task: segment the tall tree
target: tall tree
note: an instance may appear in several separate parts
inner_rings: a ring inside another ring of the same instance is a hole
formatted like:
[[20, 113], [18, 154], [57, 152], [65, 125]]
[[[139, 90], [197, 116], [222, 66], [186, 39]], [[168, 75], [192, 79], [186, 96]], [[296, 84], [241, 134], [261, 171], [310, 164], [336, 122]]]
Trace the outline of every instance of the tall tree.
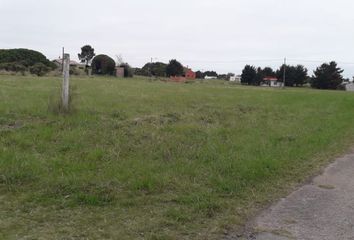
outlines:
[[80, 61], [86, 65], [87, 68], [89, 64], [89, 63], [93, 58], [95, 55], [94, 49], [89, 45], [86, 45], [81, 48], [81, 53], [78, 54], [78, 57]]
[[332, 62], [323, 64], [314, 71], [314, 75], [311, 80], [311, 85], [313, 88], [322, 89], [337, 89], [343, 81], [344, 79], [342, 75], [343, 71], [345, 71], [338, 67], [336, 62], [332, 61]]
[[256, 86], [260, 85], [264, 78], [265, 77], [267, 76], [261, 67], [258, 67], [256, 71], [256, 78], [252, 85], [258, 85]]
[[277, 70], [276, 74], [277, 78], [283, 80], [284, 68], [285, 66], [285, 74], [286, 72], [285, 81], [286, 81], [285, 85], [290, 87], [297, 86], [301, 86], [306, 83], [306, 82], [308, 78], [308, 71], [304, 66], [300, 65], [294, 66], [287, 65], [283, 65]]
[[296, 86], [302, 86], [307, 82], [308, 78], [308, 70], [302, 65], [296, 65], [298, 66], [294, 67], [294, 82]]
[[241, 78], [241, 82], [242, 84], [255, 85], [257, 77], [257, 72], [255, 67], [250, 65], [246, 65], [242, 72]]
[[204, 79], [205, 75], [204, 73], [199, 70], [196, 72], [196, 78], [199, 79]]
[[212, 71], [206, 71], [204, 72], [204, 76], [214, 77], [218, 77], [218, 73], [216, 71], [210, 70]]
[[283, 64], [276, 72], [276, 76], [279, 81], [283, 82], [284, 74], [284, 67], [285, 69], [285, 74], [286, 72], [285, 81], [285, 86], [290, 86], [290, 87], [294, 86], [293, 68], [289, 65], [285, 65]]
[[276, 74], [272, 68], [270, 67], [264, 67], [266, 68], [262, 69], [262, 74], [266, 77], [275, 77], [276, 75]]
[[166, 74], [168, 77], [173, 76], [182, 76], [184, 73], [184, 69], [181, 63], [174, 59], [172, 60], [170, 60], [170, 61], [166, 68]]

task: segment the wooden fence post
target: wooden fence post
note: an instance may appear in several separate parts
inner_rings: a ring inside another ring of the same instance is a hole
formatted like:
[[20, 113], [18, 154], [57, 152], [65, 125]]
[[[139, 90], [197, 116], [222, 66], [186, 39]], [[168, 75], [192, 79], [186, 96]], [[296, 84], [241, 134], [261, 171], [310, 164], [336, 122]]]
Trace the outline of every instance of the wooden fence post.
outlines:
[[62, 105], [65, 111], [68, 111], [69, 109], [69, 80], [70, 72], [69, 74], [70, 68], [70, 55], [68, 54], [64, 54], [63, 74], [62, 93]]

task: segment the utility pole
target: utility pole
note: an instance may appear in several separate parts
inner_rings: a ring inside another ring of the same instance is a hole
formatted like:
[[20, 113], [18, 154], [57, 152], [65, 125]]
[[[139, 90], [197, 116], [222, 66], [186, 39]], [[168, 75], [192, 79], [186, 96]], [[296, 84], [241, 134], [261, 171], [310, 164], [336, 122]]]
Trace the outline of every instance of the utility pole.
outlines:
[[283, 88], [285, 88], [285, 87], [286, 83], [285, 85], [286, 81], [286, 58], [284, 58], [283, 73]]
[[62, 49], [62, 71], [64, 71], [64, 51], [65, 51], [63, 46]]
[[151, 56], [151, 59], [149, 69], [150, 81], [152, 81], [152, 72], [151, 68], [152, 68], [153, 59]]

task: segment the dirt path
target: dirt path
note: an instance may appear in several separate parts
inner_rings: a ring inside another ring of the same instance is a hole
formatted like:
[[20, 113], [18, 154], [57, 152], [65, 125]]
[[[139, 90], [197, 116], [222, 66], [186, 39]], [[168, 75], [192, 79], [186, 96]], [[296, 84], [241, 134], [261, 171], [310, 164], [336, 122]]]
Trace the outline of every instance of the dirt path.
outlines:
[[354, 152], [337, 160], [325, 170], [323, 174], [317, 177], [309, 184], [304, 186], [287, 197], [263, 212], [260, 216], [256, 218], [252, 225], [253, 233], [246, 239], [259, 240], [290, 240], [294, 239], [299, 240], [354, 240]]

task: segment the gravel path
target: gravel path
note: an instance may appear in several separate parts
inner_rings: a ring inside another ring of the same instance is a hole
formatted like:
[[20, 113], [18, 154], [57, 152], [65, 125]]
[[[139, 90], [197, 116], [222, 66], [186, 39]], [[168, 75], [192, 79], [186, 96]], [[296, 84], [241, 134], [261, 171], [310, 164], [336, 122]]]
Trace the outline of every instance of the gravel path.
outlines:
[[254, 233], [245, 239], [260, 240], [340, 240], [354, 240], [354, 152], [338, 159], [325, 170], [323, 174], [317, 177], [309, 184], [302, 187], [266, 210], [253, 221], [252, 228]]

